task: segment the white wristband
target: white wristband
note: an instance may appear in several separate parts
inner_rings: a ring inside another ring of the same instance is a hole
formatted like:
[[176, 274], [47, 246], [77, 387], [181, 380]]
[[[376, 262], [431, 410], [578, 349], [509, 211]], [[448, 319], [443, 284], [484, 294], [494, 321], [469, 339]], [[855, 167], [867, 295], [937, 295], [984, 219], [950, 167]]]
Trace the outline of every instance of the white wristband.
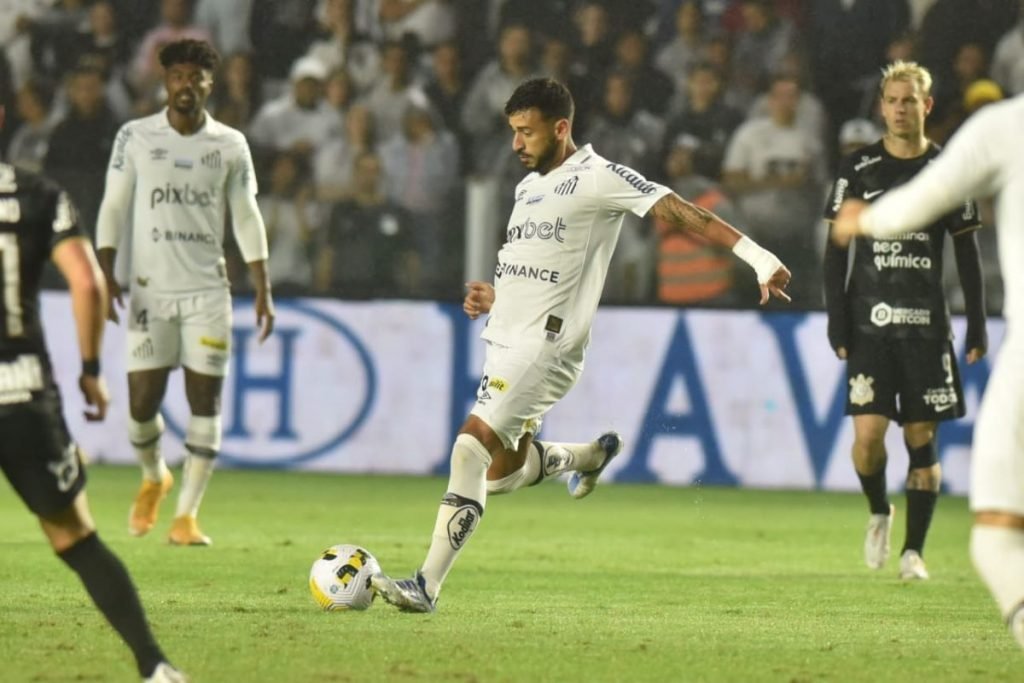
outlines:
[[758, 284], [766, 284], [774, 274], [783, 264], [773, 253], [763, 248], [747, 236], [742, 236], [732, 249], [733, 253], [753, 268], [756, 273]]

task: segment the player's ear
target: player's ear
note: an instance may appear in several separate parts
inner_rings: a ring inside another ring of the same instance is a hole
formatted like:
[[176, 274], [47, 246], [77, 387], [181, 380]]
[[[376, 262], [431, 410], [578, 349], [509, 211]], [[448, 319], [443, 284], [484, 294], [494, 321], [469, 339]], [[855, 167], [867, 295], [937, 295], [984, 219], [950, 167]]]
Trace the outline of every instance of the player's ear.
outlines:
[[928, 115], [932, 110], [934, 103], [934, 99], [932, 96], [928, 96], [924, 101], [925, 109], [925, 114]]
[[555, 130], [556, 138], [561, 141], [569, 137], [571, 130], [571, 124], [569, 119], [558, 119], [555, 125]]

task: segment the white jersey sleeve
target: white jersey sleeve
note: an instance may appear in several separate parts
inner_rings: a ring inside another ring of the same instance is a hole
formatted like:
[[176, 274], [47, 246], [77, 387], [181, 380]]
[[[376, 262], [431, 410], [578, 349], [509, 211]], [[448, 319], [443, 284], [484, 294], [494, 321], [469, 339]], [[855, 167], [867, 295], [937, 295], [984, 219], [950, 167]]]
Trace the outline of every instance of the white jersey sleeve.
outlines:
[[118, 249], [121, 245], [121, 241], [125, 226], [129, 224], [136, 181], [136, 168], [132, 155], [133, 137], [132, 122], [128, 122], [121, 127], [115, 140], [107, 170], [104, 193], [98, 215], [96, 243], [99, 249], [109, 248]]
[[613, 211], [624, 212], [629, 211], [640, 217], [644, 216], [659, 199], [671, 192], [670, 188], [648, 180], [638, 172], [626, 166], [612, 162], [608, 162], [595, 174], [596, 192], [607, 208]]
[[268, 242], [265, 227], [256, 199], [258, 191], [255, 171], [250, 151], [243, 137], [240, 141], [238, 153], [230, 163], [225, 191], [231, 213], [235, 238], [245, 262], [266, 261], [269, 255]]
[[[996, 118], [1001, 115], [995, 106], [990, 106], [970, 118], [953, 137], [940, 155], [908, 183], [888, 192], [864, 211], [860, 219], [862, 227], [873, 237], [888, 237], [924, 227], [974, 196], [980, 198], [992, 195], [1001, 185], [1000, 126]], [[1012, 131], [1002, 131], [1010, 135], [1017, 134]]]

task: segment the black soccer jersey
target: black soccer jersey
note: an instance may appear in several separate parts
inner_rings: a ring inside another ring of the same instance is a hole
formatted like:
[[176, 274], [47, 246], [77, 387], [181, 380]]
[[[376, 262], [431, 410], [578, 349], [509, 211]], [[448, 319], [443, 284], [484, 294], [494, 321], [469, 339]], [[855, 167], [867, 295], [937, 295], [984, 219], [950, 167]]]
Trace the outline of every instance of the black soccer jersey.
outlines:
[[[963, 207], [946, 215], [923, 231], [907, 233], [888, 239], [857, 238], [854, 242], [854, 259], [843, 295], [846, 259], [826, 258], [826, 296], [831, 328], [834, 316], [843, 318], [848, 332], [898, 338], [948, 338], [951, 334], [948, 309], [942, 285], [942, 259], [945, 234], [954, 235], [980, 227], [977, 205], [969, 200]], [[881, 141], [863, 148], [843, 159], [825, 210], [825, 219], [833, 221], [844, 199], [860, 199], [871, 202], [887, 191], [908, 181], [940, 153], [940, 148], [931, 143], [923, 155], [908, 160], [891, 156]]]
[[3, 290], [0, 300], [0, 405], [21, 402], [19, 398], [29, 393], [34, 394], [50, 384], [50, 370], [39, 313], [39, 289], [42, 270], [54, 246], [65, 238], [82, 235], [75, 212], [66, 194], [50, 181], [0, 162], [0, 280]]

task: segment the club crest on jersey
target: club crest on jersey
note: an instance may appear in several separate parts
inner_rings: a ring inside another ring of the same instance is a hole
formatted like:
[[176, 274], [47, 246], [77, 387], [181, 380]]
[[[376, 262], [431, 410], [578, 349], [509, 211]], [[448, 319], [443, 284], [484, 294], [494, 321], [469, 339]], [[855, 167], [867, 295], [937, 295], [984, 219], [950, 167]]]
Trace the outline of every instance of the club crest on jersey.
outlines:
[[573, 194], [575, 192], [578, 182], [578, 176], [574, 176], [571, 178], [564, 181], [555, 187], [554, 192], [559, 195], [565, 196]]
[[874, 391], [872, 386], [874, 379], [863, 374], [858, 374], [857, 376], [849, 380], [850, 388], [849, 399], [852, 405], [863, 406], [871, 403], [874, 399]]
[[213, 169], [220, 169], [222, 161], [220, 150], [216, 150], [202, 156], [200, 160], [201, 165]]

